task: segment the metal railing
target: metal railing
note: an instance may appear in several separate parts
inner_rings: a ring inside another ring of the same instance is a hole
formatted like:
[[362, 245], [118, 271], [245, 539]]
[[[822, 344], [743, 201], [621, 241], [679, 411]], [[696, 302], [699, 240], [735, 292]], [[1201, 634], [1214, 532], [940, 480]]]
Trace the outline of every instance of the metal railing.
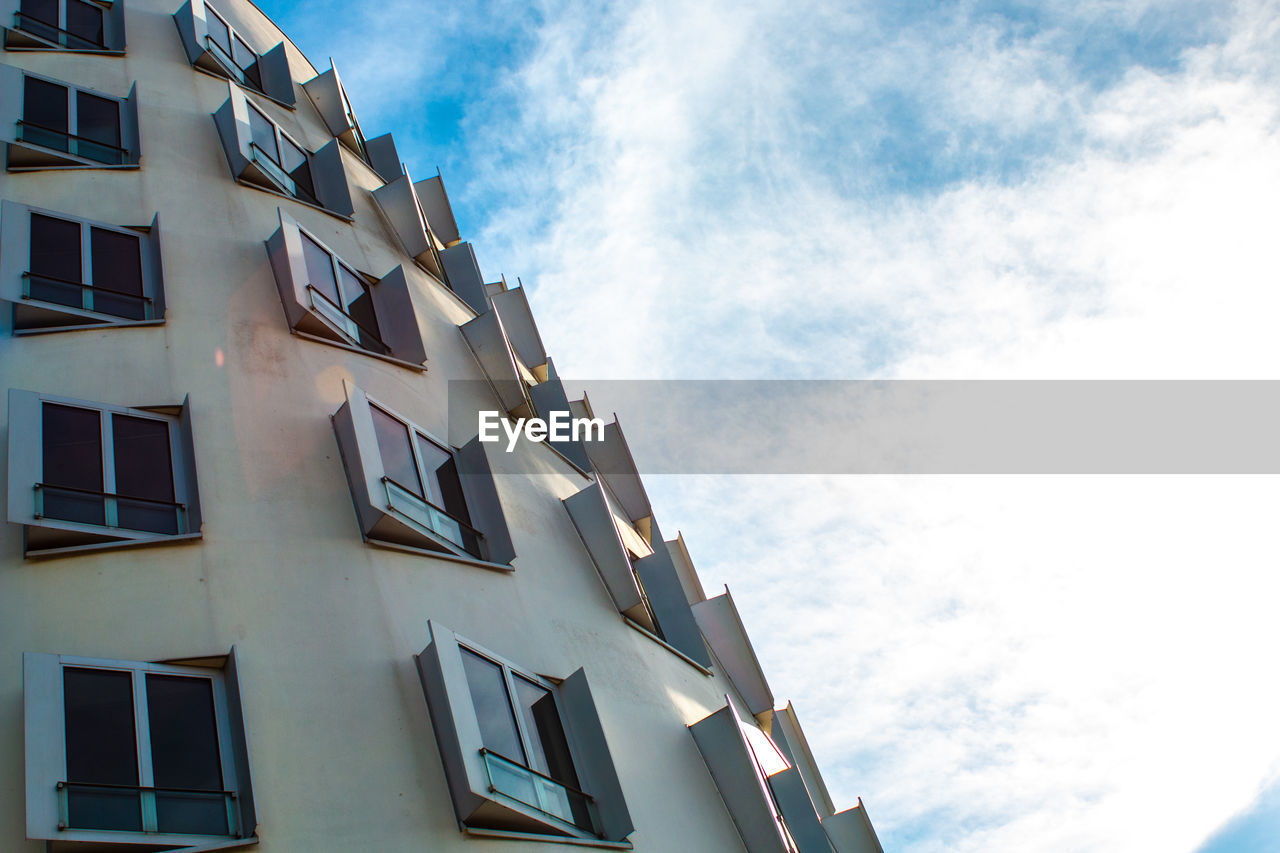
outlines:
[[15, 29], [70, 49], [107, 49], [105, 42], [99, 42], [62, 29], [54, 24], [35, 17], [18, 10], [15, 14]]
[[112, 528], [133, 530], [172, 535], [188, 533], [187, 507], [185, 503], [122, 495], [87, 489], [36, 482], [34, 489], [34, 518], [77, 522]]
[[[350, 316], [345, 310], [317, 288], [309, 283], [306, 286], [310, 299], [310, 307], [336, 325], [351, 339], [363, 348], [385, 355], [391, 354], [390, 347], [382, 341], [378, 334]], [[321, 300], [317, 303], [317, 297]]]
[[64, 130], [53, 128], [23, 119], [16, 122], [19, 128], [18, 139], [23, 142], [56, 151], [68, 153], [108, 165], [123, 165], [128, 163], [129, 150], [120, 146], [76, 135]]
[[[149, 297], [44, 274], [27, 271], [23, 273], [23, 288], [22, 295], [24, 299], [36, 300], [134, 319], [145, 320], [153, 319], [153, 299]], [[111, 306], [112, 300], [121, 300], [131, 306], [136, 306], [136, 311], [123, 311], [121, 305]]]
[[[236, 791], [154, 787], [60, 781], [56, 785], [58, 800], [58, 826], [60, 830], [79, 829], [131, 830], [152, 833], [201, 834], [239, 837], [239, 811]], [[136, 820], [124, 821], [119, 819], [127, 813], [117, 809], [114, 815], [93, 814], [94, 799], [101, 805], [115, 799], [117, 805], [127, 798], [126, 808], [137, 807]]]
[[480, 540], [484, 537], [481, 532], [431, 503], [414, 491], [387, 476], [383, 476], [382, 480], [387, 494], [388, 507], [410, 522], [430, 533], [443, 538], [475, 557], [481, 558]]
[[525, 804], [561, 822], [589, 832], [596, 832], [595, 804], [591, 796], [486, 748], [480, 748], [489, 781], [489, 791], [499, 793]]
[[251, 160], [266, 172], [268, 177], [284, 191], [293, 197], [298, 195], [296, 182], [284, 170], [282, 166], [254, 141], [250, 141]]

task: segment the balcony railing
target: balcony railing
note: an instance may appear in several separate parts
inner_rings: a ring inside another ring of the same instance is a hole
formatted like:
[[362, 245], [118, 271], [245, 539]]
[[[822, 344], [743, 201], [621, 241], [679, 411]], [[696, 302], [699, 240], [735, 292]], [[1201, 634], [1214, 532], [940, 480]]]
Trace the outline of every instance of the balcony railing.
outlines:
[[350, 339], [365, 349], [385, 355], [390, 354], [390, 347], [381, 340], [377, 333], [357, 321], [331, 299], [311, 284], [306, 284], [311, 308], [319, 313], [336, 326]]
[[34, 486], [34, 518], [76, 522], [111, 528], [133, 530], [170, 535], [180, 535], [188, 532], [187, 508], [184, 503], [122, 495], [93, 490], [37, 482]]
[[28, 271], [23, 273], [23, 298], [83, 309], [135, 320], [153, 320], [153, 300], [149, 297]]
[[256, 61], [247, 69], [241, 67], [220, 43], [211, 36], [205, 35], [205, 46], [207, 51], [212, 54], [217, 61], [231, 77], [241, 84], [250, 86], [258, 91], [262, 91], [262, 84]]
[[295, 198], [298, 194], [297, 184], [271, 156], [255, 142], [250, 141], [251, 160], [263, 170], [271, 181], [277, 184], [280, 189]]
[[480, 546], [481, 532], [430, 503], [420, 495], [385, 475], [382, 479], [387, 493], [388, 507], [416, 526], [435, 536], [443, 538], [477, 558], [482, 556]]
[[18, 120], [20, 141], [56, 151], [68, 153], [107, 165], [125, 165], [128, 161], [129, 149], [112, 144], [79, 136], [63, 130], [46, 126], [26, 120]]
[[481, 750], [489, 780], [489, 791], [499, 793], [532, 807], [558, 821], [589, 832], [596, 832], [595, 809], [594, 802], [589, 795], [483, 747]]
[[56, 786], [58, 794], [59, 829], [95, 829], [139, 832], [239, 836], [239, 818], [236, 792], [175, 788], [165, 788], [59, 781]]
[[86, 38], [62, 29], [51, 23], [19, 11], [15, 13], [15, 29], [69, 49], [94, 50], [106, 49], [105, 43]]

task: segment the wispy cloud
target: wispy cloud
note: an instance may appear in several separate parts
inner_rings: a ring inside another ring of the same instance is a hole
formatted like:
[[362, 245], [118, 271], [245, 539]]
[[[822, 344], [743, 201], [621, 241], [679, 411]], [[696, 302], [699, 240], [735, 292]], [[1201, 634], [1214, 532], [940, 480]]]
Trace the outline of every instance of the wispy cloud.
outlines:
[[[643, 1], [607, 6], [555, 2], [441, 14], [418, 4], [387, 4], [333, 39], [363, 122], [393, 129], [418, 173], [440, 162], [486, 273], [524, 277], [546, 342], [563, 374], [580, 377], [1135, 377], [1270, 377], [1278, 360], [1275, 222], [1280, 221], [1280, 7], [1274, 2], [833, 3]], [[1280, 692], [1266, 674], [1273, 666], [1276, 545], [1266, 537], [1277, 485], [1261, 478], [857, 478], [653, 478], [648, 486], [666, 531], [682, 527], [708, 584], [731, 582], [778, 695], [793, 697], [840, 802], [862, 793], [889, 849], [901, 851], [1192, 850], [1253, 797], [1280, 760]]]

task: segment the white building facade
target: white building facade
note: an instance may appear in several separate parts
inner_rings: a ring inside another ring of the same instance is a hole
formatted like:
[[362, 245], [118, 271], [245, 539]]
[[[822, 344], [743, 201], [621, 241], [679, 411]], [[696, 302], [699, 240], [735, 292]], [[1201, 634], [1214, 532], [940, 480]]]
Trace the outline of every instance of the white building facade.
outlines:
[[3, 0], [0, 91], [7, 168], [0, 176], [0, 340], [6, 522], [0, 530], [0, 849], [14, 852], [257, 848], [265, 852], [604, 850], [865, 853], [881, 849], [862, 806], [835, 810], [791, 708], [775, 701], [728, 593], [707, 597], [680, 537], [665, 540], [616, 422], [588, 441], [479, 443], [477, 414], [592, 416], [588, 401], [568, 401], [521, 289], [485, 280], [454, 218], [441, 177], [413, 180], [388, 135], [365, 138], [334, 69], [318, 69], [248, 0]]

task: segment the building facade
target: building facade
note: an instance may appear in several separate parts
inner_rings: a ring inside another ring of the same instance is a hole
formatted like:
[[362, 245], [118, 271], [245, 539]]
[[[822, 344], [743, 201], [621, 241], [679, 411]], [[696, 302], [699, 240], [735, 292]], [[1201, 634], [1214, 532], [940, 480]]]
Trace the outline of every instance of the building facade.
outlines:
[[0, 179], [0, 350], [6, 522], [0, 530], [0, 850], [217, 850], [253, 847], [269, 852], [605, 850], [860, 853], [881, 850], [862, 806], [836, 811], [791, 708], [775, 702], [729, 594], [705, 594], [681, 538], [664, 538], [616, 421], [578, 440], [493, 444], [477, 441], [478, 412], [593, 418], [588, 400], [568, 400], [520, 288], [486, 281], [456, 224], [441, 176], [413, 180], [387, 134], [366, 139], [334, 68], [318, 69], [248, 0], [3, 0], [0, 98], [7, 167]]

